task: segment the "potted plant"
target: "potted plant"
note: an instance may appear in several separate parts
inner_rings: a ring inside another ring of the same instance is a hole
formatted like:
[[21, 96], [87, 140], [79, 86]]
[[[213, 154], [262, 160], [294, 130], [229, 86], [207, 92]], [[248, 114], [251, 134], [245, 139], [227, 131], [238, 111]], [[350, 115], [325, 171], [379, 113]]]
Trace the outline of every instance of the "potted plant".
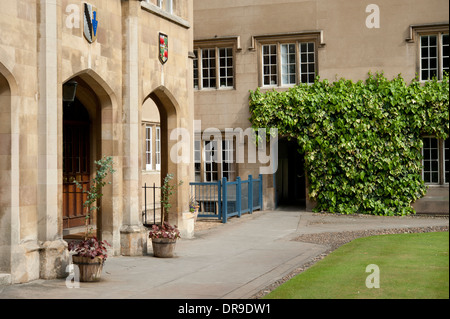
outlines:
[[[103, 196], [101, 190], [106, 183], [104, 180], [109, 173], [114, 173], [112, 157], [104, 157], [100, 160], [94, 162], [97, 166], [96, 176], [91, 180], [89, 190], [82, 191], [87, 194], [87, 199], [82, 206], [86, 209], [84, 240], [70, 242], [68, 246], [69, 250], [75, 252], [72, 256], [73, 264], [77, 265], [79, 269], [80, 279], [81, 282], [90, 282], [100, 280], [101, 275], [104, 263], [107, 257], [107, 250], [106, 246], [111, 246], [105, 241], [99, 241], [96, 236], [93, 236], [93, 228], [89, 222], [92, 212], [99, 209], [97, 205], [97, 200]], [[74, 182], [78, 188], [83, 189], [82, 185], [74, 179]]]
[[171, 185], [170, 182], [173, 178], [173, 174], [168, 174], [164, 179], [161, 189], [161, 202], [162, 206], [161, 217], [161, 225], [153, 225], [149, 233], [149, 236], [152, 240], [153, 255], [156, 257], [167, 258], [173, 257], [173, 253], [177, 239], [180, 238], [180, 233], [176, 225], [170, 225], [167, 220], [168, 211], [171, 207], [170, 198], [174, 194], [176, 187], [182, 185], [182, 180], [176, 185]]
[[149, 236], [152, 240], [153, 253], [155, 257], [165, 258], [169, 258], [173, 257], [173, 252], [175, 248], [176, 240], [180, 237], [180, 233], [176, 225], [172, 226], [167, 222], [163, 222], [162, 225], [152, 225], [152, 228], [149, 233]]
[[195, 199], [195, 197], [191, 196], [190, 201], [190, 212], [193, 213], [194, 217], [194, 221], [196, 221], [198, 216], [199, 208], [200, 207], [198, 203]]

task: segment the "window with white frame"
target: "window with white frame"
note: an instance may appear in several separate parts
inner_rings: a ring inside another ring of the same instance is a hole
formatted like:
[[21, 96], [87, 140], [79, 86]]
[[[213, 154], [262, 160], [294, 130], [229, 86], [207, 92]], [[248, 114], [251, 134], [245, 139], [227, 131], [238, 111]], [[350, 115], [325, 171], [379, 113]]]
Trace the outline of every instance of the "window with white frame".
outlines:
[[296, 84], [296, 63], [295, 44], [281, 44], [281, 66], [282, 84], [285, 85]]
[[449, 139], [443, 140], [438, 139], [434, 137], [423, 137], [422, 160], [422, 177], [425, 183], [428, 184], [441, 185], [449, 183]]
[[316, 45], [313, 41], [295, 41], [291, 43], [265, 43], [261, 44], [262, 72], [262, 86], [283, 86], [294, 85], [298, 83], [313, 83], [317, 74]]
[[433, 78], [442, 79], [444, 72], [449, 72], [449, 33], [438, 32], [431, 34], [424, 34], [420, 35], [420, 80], [425, 81], [430, 80]]
[[201, 74], [202, 78], [202, 88], [216, 88], [216, 49], [203, 49], [199, 52], [201, 52], [201, 56], [202, 70]]
[[145, 171], [151, 171], [155, 170], [157, 171], [161, 170], [161, 131], [159, 123], [150, 123], [146, 122], [148, 123], [143, 123], [144, 135], [145, 135], [144, 155]]
[[278, 85], [277, 66], [277, 45], [262, 45], [263, 67], [263, 77], [264, 85]]
[[235, 166], [233, 146], [234, 145], [232, 140], [223, 140], [222, 143], [222, 153], [221, 166], [222, 178], [226, 177], [228, 181], [233, 181], [235, 178]]
[[201, 141], [199, 140], [195, 140], [194, 143], [194, 160], [195, 178], [195, 182], [201, 182]]
[[152, 170], [152, 126], [148, 125], [146, 125], [145, 128], [145, 141], [146, 149], [145, 147], [146, 170]]
[[217, 141], [204, 141], [204, 181], [209, 182], [218, 181], [218, 159], [217, 161], [218, 155], [218, 145]]
[[194, 50], [193, 69], [193, 78], [194, 88], [197, 89], [199, 88], [199, 67], [198, 54], [198, 50]]
[[234, 64], [233, 47], [210, 47], [208, 48], [196, 48], [194, 51], [193, 67], [194, 87], [196, 89], [219, 89], [234, 88], [235, 81], [234, 78]]
[[157, 0], [157, 6], [167, 12], [172, 14], [173, 10], [173, 0]]
[[[236, 178], [236, 170], [234, 152], [234, 140], [222, 140], [220, 144], [218, 141], [212, 140], [214, 141], [203, 141], [203, 170], [204, 168], [203, 177], [203, 181], [208, 182], [213, 182], [226, 177], [228, 181], [234, 181]], [[200, 141], [195, 141], [195, 154], [196, 163], [201, 151], [200, 149]], [[198, 181], [200, 181], [200, 164], [196, 168], [196, 182], [197, 180], [197, 173], [198, 175]]]
[[228, 88], [233, 87], [234, 83], [233, 57], [232, 48], [219, 48], [219, 86], [222, 88]]
[[155, 129], [155, 168], [157, 171], [161, 170], [161, 133], [160, 126], [156, 126]]
[[315, 50], [315, 42], [309, 42], [307, 43], [300, 43], [299, 50], [300, 48], [300, 81], [303, 83], [314, 83], [316, 75]]

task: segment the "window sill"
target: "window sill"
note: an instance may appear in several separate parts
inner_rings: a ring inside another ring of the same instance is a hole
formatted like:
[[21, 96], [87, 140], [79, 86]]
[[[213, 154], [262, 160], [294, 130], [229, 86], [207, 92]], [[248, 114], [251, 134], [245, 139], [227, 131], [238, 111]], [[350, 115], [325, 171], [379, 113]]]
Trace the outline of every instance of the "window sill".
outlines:
[[187, 29], [191, 28], [191, 26], [189, 22], [181, 18], [167, 12], [161, 9], [153, 4], [142, 1], [141, 2], [141, 8], [147, 11], [176, 24]]
[[194, 92], [209, 92], [226, 91], [232, 91], [237, 90], [233, 87], [225, 87], [221, 88], [201, 88], [203, 89], [194, 88]]
[[143, 170], [141, 171], [143, 174], [152, 175], [160, 174], [162, 172], [159, 170]]
[[449, 188], [449, 184], [448, 183], [446, 184], [429, 184], [425, 183], [426, 186], [432, 188]]

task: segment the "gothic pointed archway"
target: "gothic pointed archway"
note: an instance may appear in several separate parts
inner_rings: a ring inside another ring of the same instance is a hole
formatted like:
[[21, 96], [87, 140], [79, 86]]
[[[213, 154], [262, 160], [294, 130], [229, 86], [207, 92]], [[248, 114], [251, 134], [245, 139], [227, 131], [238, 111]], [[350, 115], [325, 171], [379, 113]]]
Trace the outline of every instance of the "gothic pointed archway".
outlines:
[[[13, 75], [7, 66], [12, 64], [10, 63], [4, 64], [0, 61], [0, 273], [12, 273], [17, 263], [13, 256], [13, 247], [16, 247], [20, 241], [20, 234], [14, 230], [19, 224], [19, 153], [18, 102], [18, 85]], [[5, 58], [1, 53], [0, 58]], [[14, 276], [10, 280], [14, 282]]]
[[115, 180], [120, 181], [121, 164], [119, 155], [121, 151], [114, 147], [119, 143], [114, 143], [115, 137], [114, 131], [115, 119], [112, 111], [117, 107], [115, 95], [106, 82], [97, 73], [89, 69], [76, 74], [63, 83], [73, 81], [77, 82], [75, 97], [72, 103], [63, 102], [62, 149], [60, 160], [63, 168], [62, 181], [63, 187], [61, 204], [64, 232], [66, 238], [71, 234], [84, 230], [76, 227], [84, 225], [85, 212], [82, 211], [82, 206], [87, 196], [72, 183], [70, 179], [75, 178], [87, 188], [88, 182], [95, 174], [95, 161], [105, 156], [113, 156], [116, 172], [113, 176], [109, 176], [110, 184], [106, 185], [102, 191], [103, 196], [99, 204], [101, 210], [91, 216], [90, 222], [96, 229], [97, 237], [112, 244], [113, 254], [118, 254], [120, 250], [120, 214], [120, 182], [114, 182]]
[[9, 273], [11, 269], [11, 203], [11, 173], [10, 167], [11, 165], [11, 92], [9, 84], [6, 78], [2, 73], [0, 68], [0, 117], [1, 121], [0, 130], [0, 200], [0, 273]]
[[[174, 178], [172, 182], [178, 184], [182, 179], [182, 171], [188, 171], [183, 169], [183, 165], [189, 165], [186, 163], [178, 163], [172, 160], [170, 154], [171, 150], [178, 142], [170, 138], [172, 130], [182, 127], [179, 115], [179, 105], [172, 93], [165, 86], [159, 86], [150, 93], [144, 100], [144, 102], [149, 98], [153, 100], [159, 110], [160, 118], [161, 159], [160, 168], [161, 184], [167, 174], [173, 174]], [[188, 207], [189, 194], [189, 181], [183, 181], [172, 201], [172, 206], [168, 218], [170, 223], [178, 225], [182, 224], [182, 217], [180, 212], [183, 212], [183, 208]]]

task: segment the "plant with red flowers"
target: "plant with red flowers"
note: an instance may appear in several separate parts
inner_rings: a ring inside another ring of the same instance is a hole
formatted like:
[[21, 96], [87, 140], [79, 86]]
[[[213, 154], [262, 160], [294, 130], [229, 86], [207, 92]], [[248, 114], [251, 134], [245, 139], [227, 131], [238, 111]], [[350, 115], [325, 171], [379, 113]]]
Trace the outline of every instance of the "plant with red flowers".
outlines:
[[164, 238], [171, 239], [175, 239], [180, 238], [180, 232], [175, 224], [174, 226], [173, 226], [168, 223], [169, 222], [165, 222], [161, 225], [152, 225], [152, 228], [149, 233], [149, 238], [154, 239], [160, 239]]
[[106, 240], [100, 241], [95, 237], [89, 237], [91, 238], [77, 242], [73, 241], [68, 244], [69, 251], [74, 251], [76, 256], [84, 257], [88, 257], [92, 259], [100, 257], [104, 263], [107, 257], [107, 250], [106, 246], [112, 247]]

